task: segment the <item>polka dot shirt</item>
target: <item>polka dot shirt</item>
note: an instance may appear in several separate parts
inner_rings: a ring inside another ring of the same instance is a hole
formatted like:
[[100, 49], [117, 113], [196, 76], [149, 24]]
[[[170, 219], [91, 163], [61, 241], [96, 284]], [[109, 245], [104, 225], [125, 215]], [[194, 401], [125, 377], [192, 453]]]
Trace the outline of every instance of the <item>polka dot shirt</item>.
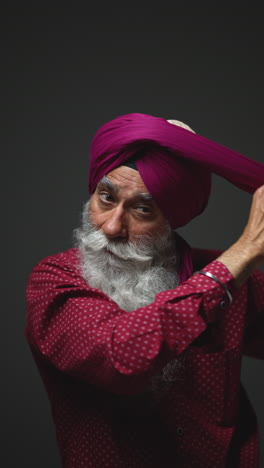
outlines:
[[240, 289], [235, 289], [232, 276], [226, 267], [205, 251], [199, 254], [203, 262], [198, 267], [217, 276], [229, 289], [233, 297], [233, 304], [229, 305], [223, 288], [209, 277], [196, 273], [175, 289], [159, 293], [152, 304], [127, 313], [102, 292], [88, 286], [80, 274], [77, 248], [45, 258], [36, 265], [30, 274], [27, 286], [27, 311], [25, 335], [49, 398], [63, 468], [237, 468], [258, 468], [259, 445], [256, 416], [240, 381], [241, 361], [242, 353], [264, 359], [264, 274], [256, 271]]

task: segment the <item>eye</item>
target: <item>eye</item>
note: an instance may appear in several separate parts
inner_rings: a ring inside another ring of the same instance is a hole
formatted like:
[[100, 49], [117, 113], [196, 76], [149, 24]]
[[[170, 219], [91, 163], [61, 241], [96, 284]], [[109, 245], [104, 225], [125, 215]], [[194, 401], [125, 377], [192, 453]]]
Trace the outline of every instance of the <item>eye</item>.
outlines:
[[152, 213], [152, 208], [149, 206], [144, 205], [140, 205], [136, 207], [137, 211], [141, 212], [139, 213], [147, 214]]
[[110, 193], [105, 192], [101, 192], [100, 195], [101, 202], [102, 201], [108, 203], [113, 201], [113, 199], [112, 195], [108, 194]]

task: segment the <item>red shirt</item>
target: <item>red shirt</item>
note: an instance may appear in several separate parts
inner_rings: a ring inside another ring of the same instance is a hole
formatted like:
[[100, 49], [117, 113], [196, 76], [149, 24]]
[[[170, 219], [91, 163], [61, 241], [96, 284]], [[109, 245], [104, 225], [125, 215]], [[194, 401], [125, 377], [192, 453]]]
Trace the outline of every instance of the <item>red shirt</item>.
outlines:
[[88, 286], [80, 274], [77, 249], [70, 249], [65, 252], [45, 258], [34, 267], [27, 286], [27, 307], [26, 336], [49, 397], [63, 468], [70, 468], [228, 468], [258, 468], [258, 432], [255, 414], [240, 381], [241, 361], [242, 353], [264, 359], [264, 273], [256, 271], [238, 291], [233, 287], [233, 277], [223, 264], [213, 259], [216, 255], [207, 251], [193, 250], [195, 269], [202, 268], [218, 277], [229, 289], [233, 296], [233, 303], [229, 307], [223, 288], [207, 276], [194, 275], [175, 289], [159, 293], [152, 304], [127, 313], [102, 292]]

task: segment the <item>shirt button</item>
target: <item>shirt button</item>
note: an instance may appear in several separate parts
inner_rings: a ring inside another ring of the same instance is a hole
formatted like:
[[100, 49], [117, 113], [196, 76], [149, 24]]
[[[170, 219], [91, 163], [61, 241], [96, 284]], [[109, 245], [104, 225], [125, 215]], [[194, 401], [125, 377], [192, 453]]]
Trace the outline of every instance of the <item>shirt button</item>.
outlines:
[[181, 427], [177, 427], [176, 432], [178, 436], [183, 436], [184, 434], [184, 429]]

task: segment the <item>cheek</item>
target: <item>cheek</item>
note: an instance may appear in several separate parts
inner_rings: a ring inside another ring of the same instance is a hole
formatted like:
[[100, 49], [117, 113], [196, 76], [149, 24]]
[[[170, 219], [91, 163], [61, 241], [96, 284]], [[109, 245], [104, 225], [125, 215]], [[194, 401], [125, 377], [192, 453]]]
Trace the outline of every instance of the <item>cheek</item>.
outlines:
[[96, 200], [95, 197], [96, 196], [92, 196], [90, 200], [89, 209], [89, 217], [91, 221], [95, 226], [99, 226], [100, 222], [100, 213], [97, 205], [98, 205]]
[[152, 223], [131, 223], [130, 226], [130, 234], [131, 236], [144, 235], [153, 235], [153, 236], [166, 234], [165, 233], [167, 232], [168, 228], [166, 223], [160, 220], [157, 221], [157, 220]]

